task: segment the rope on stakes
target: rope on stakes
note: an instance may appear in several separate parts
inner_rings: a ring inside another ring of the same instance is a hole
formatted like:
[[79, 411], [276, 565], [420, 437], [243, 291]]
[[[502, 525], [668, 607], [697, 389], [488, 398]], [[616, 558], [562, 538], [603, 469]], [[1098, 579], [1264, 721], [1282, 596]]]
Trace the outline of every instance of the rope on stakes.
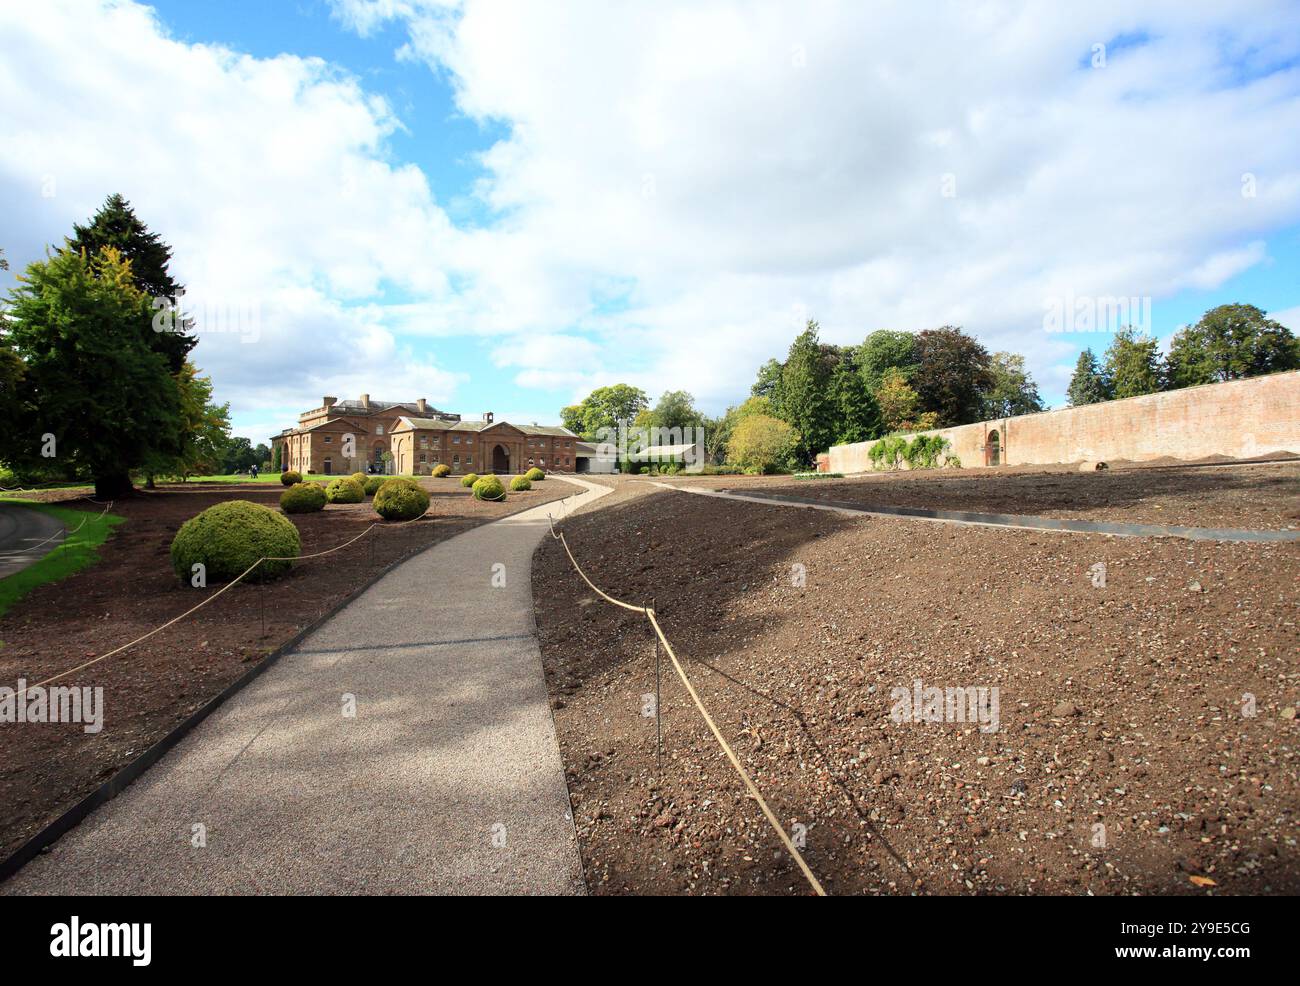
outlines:
[[652, 607], [638, 606], [618, 600], [599, 589], [588, 577], [574, 557], [563, 534], [555, 532], [553, 520], [548, 513], [552, 537], [562, 544], [573, 567], [592, 590], [606, 602], [630, 611], [642, 613], [650, 621], [658, 640], [663, 646], [675, 670], [696, 707], [733, 767], [739, 775], [748, 792], [758, 804], [764, 816], [817, 895], [826, 896], [825, 891], [781, 825], [716, 724], [686, 674], [659, 623]]
[[419, 517], [389, 525], [373, 523], [356, 536], [341, 544], [329, 549], [307, 555], [289, 556], [265, 556], [260, 558], [224, 586], [196, 605], [168, 621], [131, 641], [81, 664], [34, 684], [25, 686], [15, 697], [16, 701], [22, 698], [32, 689], [45, 686], [123, 652], [177, 623], [206, 606], [238, 584], [258, 567], [263, 561], [297, 561], [320, 557], [334, 553], [364, 537], [376, 528], [382, 527], [386, 529], [404, 526], [422, 519], [429, 514], [427, 510]]

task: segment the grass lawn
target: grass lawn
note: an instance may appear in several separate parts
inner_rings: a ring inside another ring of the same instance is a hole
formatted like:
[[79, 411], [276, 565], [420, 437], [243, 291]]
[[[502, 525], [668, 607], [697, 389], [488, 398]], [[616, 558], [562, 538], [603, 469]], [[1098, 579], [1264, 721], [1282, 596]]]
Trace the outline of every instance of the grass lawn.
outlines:
[[28, 592], [40, 585], [62, 579], [94, 564], [98, 558], [98, 549], [107, 539], [113, 528], [124, 521], [122, 517], [112, 514], [79, 510], [27, 501], [12, 501], [53, 516], [64, 524], [68, 532], [67, 539], [39, 561], [0, 581], [0, 616]]

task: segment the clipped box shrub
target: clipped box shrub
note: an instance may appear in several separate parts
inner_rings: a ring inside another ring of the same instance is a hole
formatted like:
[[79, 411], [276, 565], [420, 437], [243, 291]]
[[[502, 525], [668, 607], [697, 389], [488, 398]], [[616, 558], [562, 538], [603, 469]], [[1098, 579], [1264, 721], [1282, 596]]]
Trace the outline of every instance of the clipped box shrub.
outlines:
[[299, 472], [290, 470], [282, 472], [280, 476], [281, 483], [286, 487], [301, 483], [304, 479]]
[[298, 483], [288, 488], [281, 494], [280, 501], [281, 509], [287, 514], [294, 514], [314, 512], [322, 510], [327, 501], [325, 489], [316, 483]]
[[475, 473], [471, 472], [464, 475], [461, 479], [462, 486], [472, 488], [474, 484], [480, 477]]
[[430, 502], [429, 494], [414, 480], [399, 478], [392, 478], [385, 481], [379, 488], [374, 497], [373, 506], [376, 512], [386, 520], [402, 521], [416, 519], [427, 512]]
[[546, 475], [543, 470], [537, 467], [532, 467], [523, 475], [531, 482], [545, 481]]
[[[243, 500], [233, 500], [214, 505], [184, 523], [174, 537], [170, 551], [174, 570], [186, 584], [190, 584], [195, 563], [204, 565], [207, 583], [226, 582], [239, 576], [262, 557], [293, 558], [300, 554], [300, 539], [296, 527], [284, 516], [271, 508]], [[286, 573], [291, 567], [291, 560], [262, 562], [247, 578], [256, 581], [270, 580]]]
[[352, 477], [343, 477], [330, 482], [326, 490], [327, 499], [331, 503], [341, 503], [345, 504], [362, 502], [365, 497], [364, 484]]
[[358, 471], [350, 475], [350, 478], [355, 480], [364, 487], [365, 482], [367, 477], [365, 473]]
[[446, 477], [451, 471], [450, 466], [445, 463], [439, 463], [432, 468], [431, 475], [436, 478]]
[[520, 475], [512, 478], [509, 484], [509, 490], [519, 492], [530, 490], [532, 485], [531, 481], [527, 475]]
[[373, 475], [366, 477], [364, 484], [364, 493], [368, 496], [373, 496], [387, 479], [387, 477], [380, 475]]
[[505, 499], [506, 493], [500, 479], [493, 475], [480, 477], [472, 486], [472, 492], [475, 499], [496, 501]]

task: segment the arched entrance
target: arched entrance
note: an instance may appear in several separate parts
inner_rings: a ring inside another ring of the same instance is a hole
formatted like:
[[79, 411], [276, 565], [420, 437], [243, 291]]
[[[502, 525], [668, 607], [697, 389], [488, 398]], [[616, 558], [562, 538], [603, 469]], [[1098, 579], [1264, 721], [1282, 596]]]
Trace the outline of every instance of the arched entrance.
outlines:
[[502, 445], [498, 444], [494, 448], [492, 455], [492, 469], [494, 473], [502, 474], [510, 472], [510, 459], [508, 449]]
[[989, 466], [996, 466], [1000, 464], [1001, 458], [1001, 446], [999, 433], [996, 429], [989, 431], [985, 445], [985, 464]]

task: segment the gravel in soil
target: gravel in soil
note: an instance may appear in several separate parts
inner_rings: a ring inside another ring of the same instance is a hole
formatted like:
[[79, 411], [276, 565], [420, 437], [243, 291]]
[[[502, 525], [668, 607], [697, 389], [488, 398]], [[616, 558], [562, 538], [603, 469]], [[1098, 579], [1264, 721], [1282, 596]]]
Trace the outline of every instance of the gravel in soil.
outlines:
[[[829, 893], [846, 894], [1293, 894], [1300, 892], [1297, 616], [1300, 545], [1211, 543], [965, 527], [709, 499], [614, 479], [616, 493], [562, 524], [572, 550], [595, 584], [619, 599], [653, 603], [702, 698]], [[589, 888], [597, 894], [783, 894], [809, 891], [668, 667], [663, 680], [664, 766], [657, 766], [653, 709], [656, 651], [645, 619], [600, 602], [573, 570], [559, 543], [545, 538], [534, 561], [534, 587], [543, 658]], [[909, 694], [921, 687], [998, 689], [997, 731], [982, 730], [980, 721], [901, 721], [899, 688]], [[1007, 496], [996, 508], [1028, 514], [1045, 508]]]
[[[269, 584], [236, 586], [199, 612], [136, 646], [57, 683], [103, 689], [104, 720], [101, 732], [87, 735], [80, 724], [0, 723], [0, 859], [11, 853], [40, 828], [119, 770], [235, 679], [390, 564], [487, 521], [573, 494], [576, 487], [561, 481], [546, 482], [497, 503], [474, 500], [456, 479], [421, 480], [431, 495], [430, 518], [399, 526], [385, 525], [367, 503], [328, 505], [322, 513], [290, 515], [300, 533], [303, 555], [347, 542], [375, 522], [381, 524], [371, 535], [334, 554], [296, 563], [288, 576]], [[16, 689], [20, 677], [30, 685], [74, 667], [156, 628], [201, 601], [203, 591], [182, 584], [171, 569], [169, 547], [179, 524], [217, 502], [240, 498], [276, 507], [282, 488], [268, 485], [188, 484], [117, 501], [111, 511], [127, 518], [101, 549], [99, 563], [65, 580], [36, 588], [0, 619], [0, 684]], [[65, 492], [44, 495], [95, 512], [104, 508]]]

